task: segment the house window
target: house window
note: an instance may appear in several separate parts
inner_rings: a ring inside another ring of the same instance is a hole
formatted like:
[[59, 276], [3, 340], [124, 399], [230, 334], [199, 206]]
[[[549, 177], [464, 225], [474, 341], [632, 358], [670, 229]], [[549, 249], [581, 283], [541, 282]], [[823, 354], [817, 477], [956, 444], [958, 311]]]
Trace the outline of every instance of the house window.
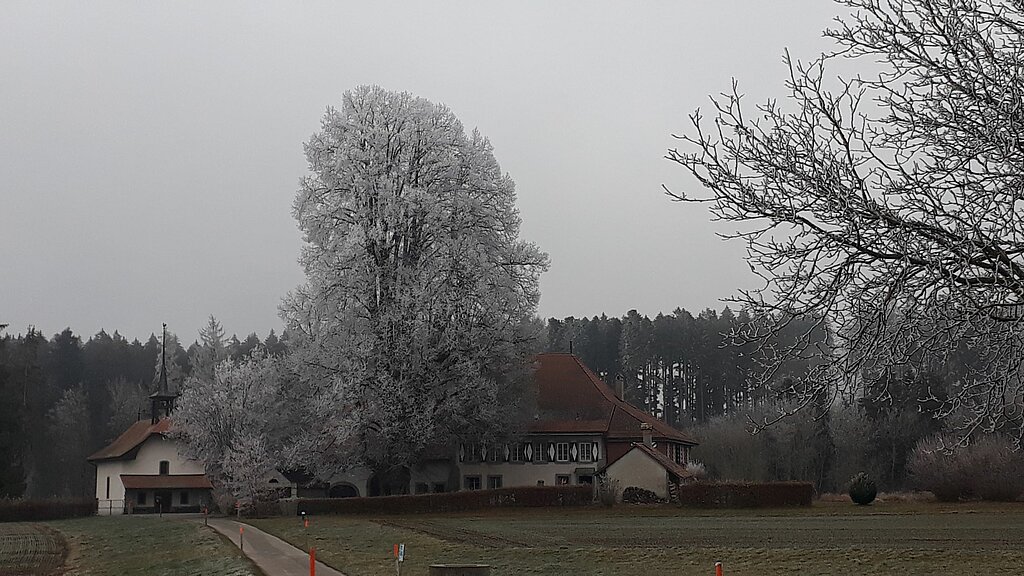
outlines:
[[512, 451], [509, 459], [513, 462], [520, 462], [524, 461], [525, 457], [525, 445], [522, 443], [515, 443], [512, 447]]
[[543, 442], [538, 442], [533, 444], [533, 462], [545, 462], [546, 452], [545, 447]]
[[556, 450], [555, 461], [560, 462], [569, 462], [569, 443], [556, 443]]
[[579, 444], [579, 448], [580, 452], [579, 459], [580, 462], [589, 462], [593, 461], [593, 444], [589, 442], [584, 442]]
[[464, 477], [463, 484], [463, 488], [466, 490], [477, 490], [481, 489], [481, 476], [477, 475], [469, 475]]
[[160, 461], [159, 466], [159, 475], [169, 475], [169, 461]]
[[438, 493], [443, 493], [446, 491], [446, 487], [445, 483], [435, 483], [433, 486], [433, 492]]
[[544, 481], [542, 480], [538, 480], [537, 482], [537, 486], [541, 487], [545, 485]]
[[430, 487], [425, 483], [416, 483], [414, 489], [415, 494], [423, 494], [428, 492]]
[[502, 488], [502, 475], [489, 475], [488, 478], [488, 489], [497, 489]]
[[478, 462], [481, 460], [480, 455], [480, 444], [473, 443], [468, 445], [467, 458], [465, 459], [469, 462]]
[[139, 492], [137, 496], [138, 503], [141, 507], [142, 506], [146, 505], [146, 493], [144, 492]]
[[556, 485], [569, 485], [570, 481], [570, 475], [556, 475]]
[[189, 504], [189, 492], [183, 490], [180, 494], [180, 504], [184, 506]]
[[674, 459], [676, 463], [685, 465], [687, 462], [686, 446], [676, 444], [674, 447], [675, 450]]
[[498, 460], [500, 449], [500, 445], [493, 445], [488, 447], [488, 454], [487, 454], [489, 462], [494, 463], [498, 462]]

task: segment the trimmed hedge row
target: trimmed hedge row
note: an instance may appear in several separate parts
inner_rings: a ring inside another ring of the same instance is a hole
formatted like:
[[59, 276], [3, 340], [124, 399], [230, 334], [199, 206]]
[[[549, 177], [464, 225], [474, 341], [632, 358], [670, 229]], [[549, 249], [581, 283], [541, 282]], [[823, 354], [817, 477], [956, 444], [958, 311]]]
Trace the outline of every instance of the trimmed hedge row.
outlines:
[[745, 508], [799, 506], [811, 506], [814, 491], [812, 483], [804, 482], [751, 483], [741, 482], [721, 482], [719, 483], [700, 483], [679, 485], [678, 490], [680, 505], [685, 506], [708, 508]]
[[521, 487], [412, 495], [323, 499], [297, 499], [296, 514], [304, 511], [309, 514], [383, 514], [436, 513], [466, 511], [503, 507], [552, 507], [589, 505], [593, 500], [593, 490], [591, 485], [572, 486]]
[[97, 503], [95, 499], [54, 500], [6, 500], [0, 499], [0, 522], [33, 521], [51, 520], [87, 516], [95, 514]]

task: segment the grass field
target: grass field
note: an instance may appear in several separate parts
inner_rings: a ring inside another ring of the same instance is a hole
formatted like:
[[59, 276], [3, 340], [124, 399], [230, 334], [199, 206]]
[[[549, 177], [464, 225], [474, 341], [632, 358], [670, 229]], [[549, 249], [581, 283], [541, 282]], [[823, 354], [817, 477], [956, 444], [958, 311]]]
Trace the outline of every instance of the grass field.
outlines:
[[43, 524], [31, 523], [0, 523], [0, 574], [5, 576], [16, 575], [46, 575], [52, 573], [63, 564], [66, 548], [64, 539], [59, 532]]
[[[110, 517], [92, 517], [42, 523], [0, 523], [0, 575], [85, 575], [220, 576], [262, 576], [260, 572], [230, 544], [217, 534], [195, 522], [167, 518], [114, 516]], [[66, 542], [67, 562], [61, 569]]]
[[[904, 574], [1016, 574], [1024, 570], [1024, 505], [905, 503], [880, 504], [865, 508], [846, 503], [818, 503], [812, 508], [760, 511], [693, 511], [668, 507], [559, 510], [505, 510], [476, 515], [379, 517], [313, 517], [308, 536], [320, 559], [352, 576], [382, 575], [393, 572], [392, 544], [403, 542], [408, 552], [402, 575], [426, 574], [428, 564], [447, 562], [482, 562], [494, 565], [494, 574], [699, 575], [713, 574], [714, 561], [724, 561], [726, 575], [798, 574], [802, 575], [847, 574], [879, 575]], [[304, 548], [306, 537], [298, 519], [264, 519], [254, 524]]]

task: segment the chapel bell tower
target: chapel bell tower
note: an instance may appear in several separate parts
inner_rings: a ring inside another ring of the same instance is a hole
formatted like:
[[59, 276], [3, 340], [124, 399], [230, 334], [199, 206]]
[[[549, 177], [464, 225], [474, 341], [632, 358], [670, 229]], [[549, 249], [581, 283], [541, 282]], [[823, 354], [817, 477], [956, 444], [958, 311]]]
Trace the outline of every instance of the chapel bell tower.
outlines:
[[172, 394], [168, 388], [166, 362], [166, 323], [163, 323], [162, 328], [161, 363], [161, 369], [158, 387], [157, 391], [150, 395], [151, 405], [151, 423], [156, 424], [163, 417], [169, 416], [174, 408], [174, 402], [178, 394]]

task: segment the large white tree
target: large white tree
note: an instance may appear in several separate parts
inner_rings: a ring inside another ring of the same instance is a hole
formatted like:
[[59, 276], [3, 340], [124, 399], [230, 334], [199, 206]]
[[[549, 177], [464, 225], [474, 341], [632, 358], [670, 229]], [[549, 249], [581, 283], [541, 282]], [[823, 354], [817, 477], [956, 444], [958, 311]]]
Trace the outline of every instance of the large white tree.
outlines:
[[507, 431], [514, 422], [528, 372], [533, 334], [526, 328], [539, 300], [538, 281], [549, 260], [535, 245], [519, 240], [520, 223], [513, 180], [501, 171], [488, 140], [475, 131], [467, 134], [450, 109], [406, 93], [366, 86], [344, 93], [341, 110], [328, 108], [320, 128], [304, 146], [311, 173], [302, 181], [293, 210], [306, 239], [301, 259], [308, 280], [285, 299], [281, 312], [293, 337], [310, 441], [302, 447], [305, 465], [322, 470], [361, 464], [381, 473], [413, 463], [426, 451], [465, 436], [476, 438]]
[[[787, 99], [772, 100], [751, 109], [736, 89], [713, 100], [713, 123], [696, 114], [679, 150], [671, 150], [668, 157], [686, 168], [703, 187], [687, 195], [674, 191], [676, 198], [707, 203], [716, 218], [737, 224], [733, 237], [747, 242], [750, 268], [763, 277], [764, 285], [737, 298], [766, 321], [737, 336], [761, 343], [766, 383], [792, 358], [817, 357], [816, 368], [791, 390], [806, 401], [874, 379], [884, 384], [892, 372], [916, 365], [940, 366], [965, 349], [975, 356], [948, 396], [939, 415], [953, 417], [964, 432], [1005, 430], [1024, 435], [1024, 58], [1024, 4], [1016, 0], [839, 0], [850, 12], [825, 34], [837, 42], [837, 51], [805, 65], [791, 60]], [[776, 348], [774, 335], [801, 318], [833, 328], [834, 346], [823, 346], [808, 333], [793, 346]], [[862, 64], [863, 76], [838, 80], [829, 72], [842, 57]], [[874, 387], [884, 397], [885, 385]]]

